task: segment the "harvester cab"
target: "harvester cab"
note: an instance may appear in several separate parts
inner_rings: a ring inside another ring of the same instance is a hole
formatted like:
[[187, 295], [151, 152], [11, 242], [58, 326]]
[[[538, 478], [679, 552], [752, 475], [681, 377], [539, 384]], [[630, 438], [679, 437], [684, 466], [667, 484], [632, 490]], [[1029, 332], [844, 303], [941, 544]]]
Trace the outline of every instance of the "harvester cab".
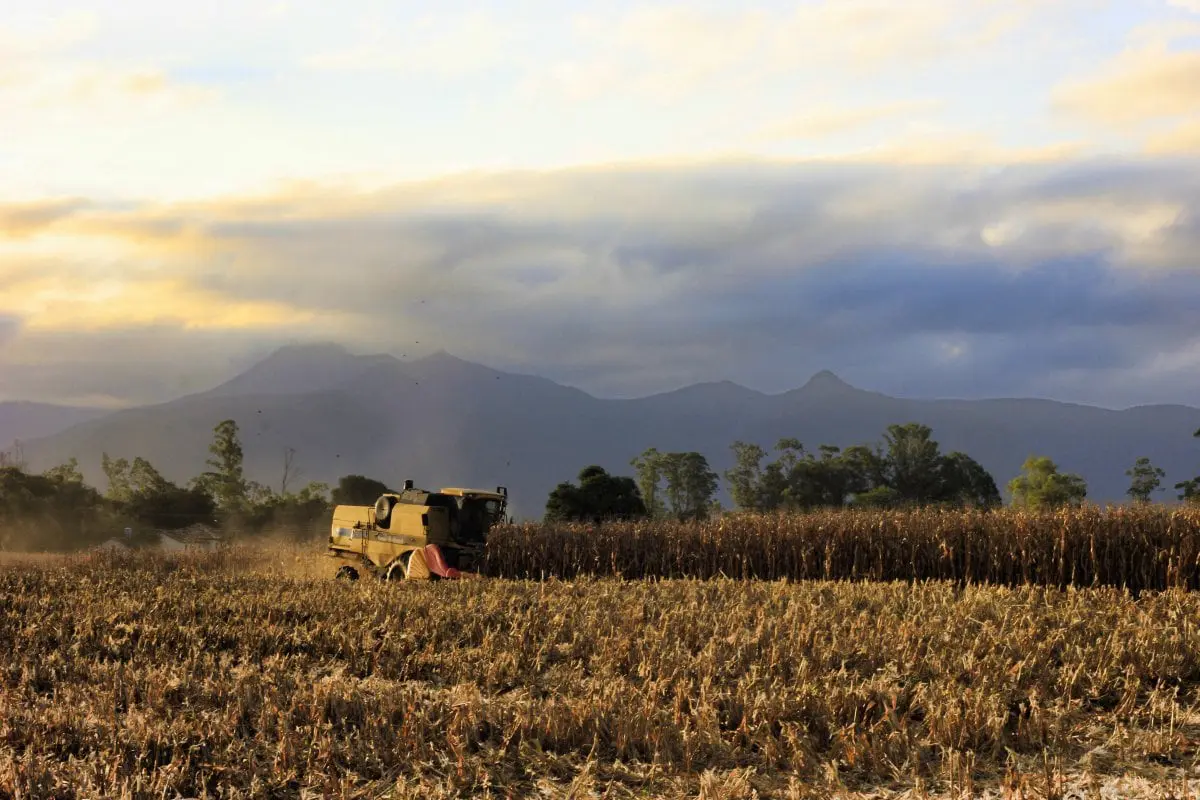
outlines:
[[355, 580], [365, 573], [387, 580], [457, 578], [472, 577], [482, 558], [488, 533], [494, 526], [506, 520], [508, 493], [506, 487], [498, 486], [495, 491], [464, 488], [445, 488], [435, 491], [416, 488], [411, 480], [406, 480], [402, 491], [382, 494], [372, 506], [338, 505], [334, 510], [327, 554], [333, 561], [335, 576]]

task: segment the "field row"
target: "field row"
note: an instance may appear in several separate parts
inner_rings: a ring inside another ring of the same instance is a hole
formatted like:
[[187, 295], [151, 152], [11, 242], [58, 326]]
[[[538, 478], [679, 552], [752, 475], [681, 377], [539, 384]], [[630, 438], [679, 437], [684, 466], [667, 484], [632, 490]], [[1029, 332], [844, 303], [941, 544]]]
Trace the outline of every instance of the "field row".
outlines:
[[705, 523], [618, 523], [596, 526], [577, 524], [531, 524], [499, 527], [490, 534], [485, 572], [493, 577], [528, 578], [604, 575], [632, 578], [658, 577], [841, 580], [938, 580], [1005, 585], [1088, 586], [1125, 587], [1135, 592], [1170, 588], [1200, 589], [1200, 508], [1159, 507], [1103, 509], [1088, 507], [1042, 513], [1008, 510], [833, 511], [822, 513], [725, 517]]
[[1130, 769], [1152, 777], [1195, 775], [1200, 737], [1200, 594], [1175, 592], [1134, 597], [1114, 589], [957, 587], [952, 584], [659, 581], [340, 583], [241, 571], [229, 565], [253, 562], [237, 553], [234, 558], [98, 557], [0, 568], [0, 797], [283, 797], [308, 789], [325, 796], [448, 797], [490, 791], [501, 797], [589, 790], [614, 796], [721, 797], [819, 797], [839, 787], [865, 791], [1054, 783], [1056, 765], [1111, 775]]

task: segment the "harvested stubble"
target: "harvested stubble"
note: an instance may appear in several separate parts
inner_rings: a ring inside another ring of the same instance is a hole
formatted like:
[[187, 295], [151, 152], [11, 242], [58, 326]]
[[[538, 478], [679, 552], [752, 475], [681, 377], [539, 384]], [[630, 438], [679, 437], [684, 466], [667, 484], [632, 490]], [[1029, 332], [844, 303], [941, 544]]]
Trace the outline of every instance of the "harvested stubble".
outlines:
[[826, 797], [838, 789], [966, 788], [972, 785], [1055, 782], [1044, 763], [1116, 773], [1126, 766], [1161, 777], [1195, 774], [1200, 727], [1200, 595], [1178, 591], [1134, 597], [1114, 589], [958, 587], [951, 584], [581, 580], [406, 583], [306, 581], [239, 569], [238, 555], [221, 557], [105, 557], [0, 569], [0, 797], [296, 797], [305, 787], [323, 796], [466, 796], [587, 795], [693, 797]]
[[613, 575], [628, 578], [660, 577], [822, 580], [943, 580], [1004, 585], [1113, 586], [1137, 591], [1173, 588], [1200, 589], [1200, 508], [1086, 507], [1039, 513], [1010, 510], [829, 511], [805, 514], [734, 515], [703, 523], [528, 524], [499, 527], [489, 537], [485, 573], [496, 577], [527, 578]]

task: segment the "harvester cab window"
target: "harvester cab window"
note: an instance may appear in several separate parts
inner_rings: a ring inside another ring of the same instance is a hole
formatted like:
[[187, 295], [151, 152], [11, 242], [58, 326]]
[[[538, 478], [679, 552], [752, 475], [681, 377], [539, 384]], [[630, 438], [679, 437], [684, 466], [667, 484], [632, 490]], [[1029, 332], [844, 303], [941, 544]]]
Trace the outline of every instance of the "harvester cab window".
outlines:
[[450, 534], [452, 538], [458, 539], [458, 533], [461, 523], [458, 502], [456, 498], [440, 493], [430, 493], [425, 501], [426, 505], [432, 507], [440, 507], [446, 509]]
[[483, 542], [490, 528], [497, 523], [500, 509], [500, 504], [494, 499], [468, 496], [461, 498], [461, 509], [463, 521], [462, 532], [465, 540]]
[[494, 499], [483, 499], [480, 503], [482, 513], [485, 519], [485, 524], [489, 527], [501, 522], [501, 512], [502, 510], [500, 502]]

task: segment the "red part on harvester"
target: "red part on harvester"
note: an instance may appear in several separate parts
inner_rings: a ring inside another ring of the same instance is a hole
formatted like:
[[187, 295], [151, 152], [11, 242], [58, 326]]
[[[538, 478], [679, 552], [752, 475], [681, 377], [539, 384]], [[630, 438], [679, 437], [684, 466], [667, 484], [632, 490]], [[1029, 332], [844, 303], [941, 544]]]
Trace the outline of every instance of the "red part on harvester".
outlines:
[[440, 548], [435, 544], [427, 544], [424, 549], [425, 560], [430, 572], [443, 578], [452, 579], [467, 577], [467, 575], [456, 568], [449, 566]]

